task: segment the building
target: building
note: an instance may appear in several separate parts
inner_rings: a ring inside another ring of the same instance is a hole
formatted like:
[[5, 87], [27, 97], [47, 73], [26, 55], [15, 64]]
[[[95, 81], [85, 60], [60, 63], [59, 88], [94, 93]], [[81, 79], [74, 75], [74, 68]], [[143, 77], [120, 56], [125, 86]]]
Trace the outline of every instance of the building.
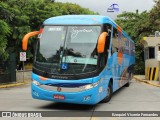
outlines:
[[144, 51], [145, 65], [145, 75], [146, 79], [151, 80], [158, 80], [158, 75], [160, 67], [160, 32], [156, 31], [154, 36], [144, 37], [142, 41], [142, 43], [144, 47]]

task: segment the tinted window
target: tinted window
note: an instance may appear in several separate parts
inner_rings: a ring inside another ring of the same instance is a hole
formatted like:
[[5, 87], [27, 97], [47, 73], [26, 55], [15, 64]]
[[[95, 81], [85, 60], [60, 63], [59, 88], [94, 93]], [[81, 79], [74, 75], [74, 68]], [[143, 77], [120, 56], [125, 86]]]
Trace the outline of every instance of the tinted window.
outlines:
[[146, 48], [145, 49], [145, 59], [154, 59], [155, 57], [155, 48], [153, 47], [148, 47]]
[[117, 29], [113, 28], [113, 32], [112, 45], [112, 53], [117, 52], [118, 52], [118, 34]]

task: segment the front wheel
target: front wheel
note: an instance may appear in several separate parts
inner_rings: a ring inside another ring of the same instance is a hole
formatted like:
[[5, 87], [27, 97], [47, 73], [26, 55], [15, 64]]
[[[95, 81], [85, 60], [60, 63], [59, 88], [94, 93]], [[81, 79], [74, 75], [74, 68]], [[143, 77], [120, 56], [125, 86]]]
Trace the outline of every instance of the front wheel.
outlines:
[[105, 103], [110, 101], [112, 96], [112, 85], [110, 81], [107, 91], [108, 91], [107, 94], [107, 96], [101, 101]]

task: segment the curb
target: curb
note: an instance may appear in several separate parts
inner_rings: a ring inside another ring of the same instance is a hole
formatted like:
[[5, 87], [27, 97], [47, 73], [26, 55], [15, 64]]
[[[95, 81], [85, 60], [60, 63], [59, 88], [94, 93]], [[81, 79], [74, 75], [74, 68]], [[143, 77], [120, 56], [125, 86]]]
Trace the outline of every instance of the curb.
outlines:
[[135, 76], [132, 78], [134, 78], [139, 81], [142, 82], [143, 82], [150, 85], [158, 87], [160, 87], [160, 85], [154, 84], [148, 81], [144, 80], [141, 79]]
[[23, 83], [12, 83], [4, 85], [0, 85], [0, 88], [7, 88], [11, 87], [20, 86], [26, 84], [30, 84], [30, 82], [25, 82]]

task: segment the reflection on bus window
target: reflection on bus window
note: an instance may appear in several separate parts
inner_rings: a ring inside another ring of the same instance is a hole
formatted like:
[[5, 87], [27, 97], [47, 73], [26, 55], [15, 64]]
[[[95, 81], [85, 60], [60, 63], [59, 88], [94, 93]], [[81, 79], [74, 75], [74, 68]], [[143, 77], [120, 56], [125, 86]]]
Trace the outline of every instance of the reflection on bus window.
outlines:
[[112, 53], [117, 52], [118, 52], [118, 34], [117, 29], [113, 28], [113, 32], [112, 45]]

